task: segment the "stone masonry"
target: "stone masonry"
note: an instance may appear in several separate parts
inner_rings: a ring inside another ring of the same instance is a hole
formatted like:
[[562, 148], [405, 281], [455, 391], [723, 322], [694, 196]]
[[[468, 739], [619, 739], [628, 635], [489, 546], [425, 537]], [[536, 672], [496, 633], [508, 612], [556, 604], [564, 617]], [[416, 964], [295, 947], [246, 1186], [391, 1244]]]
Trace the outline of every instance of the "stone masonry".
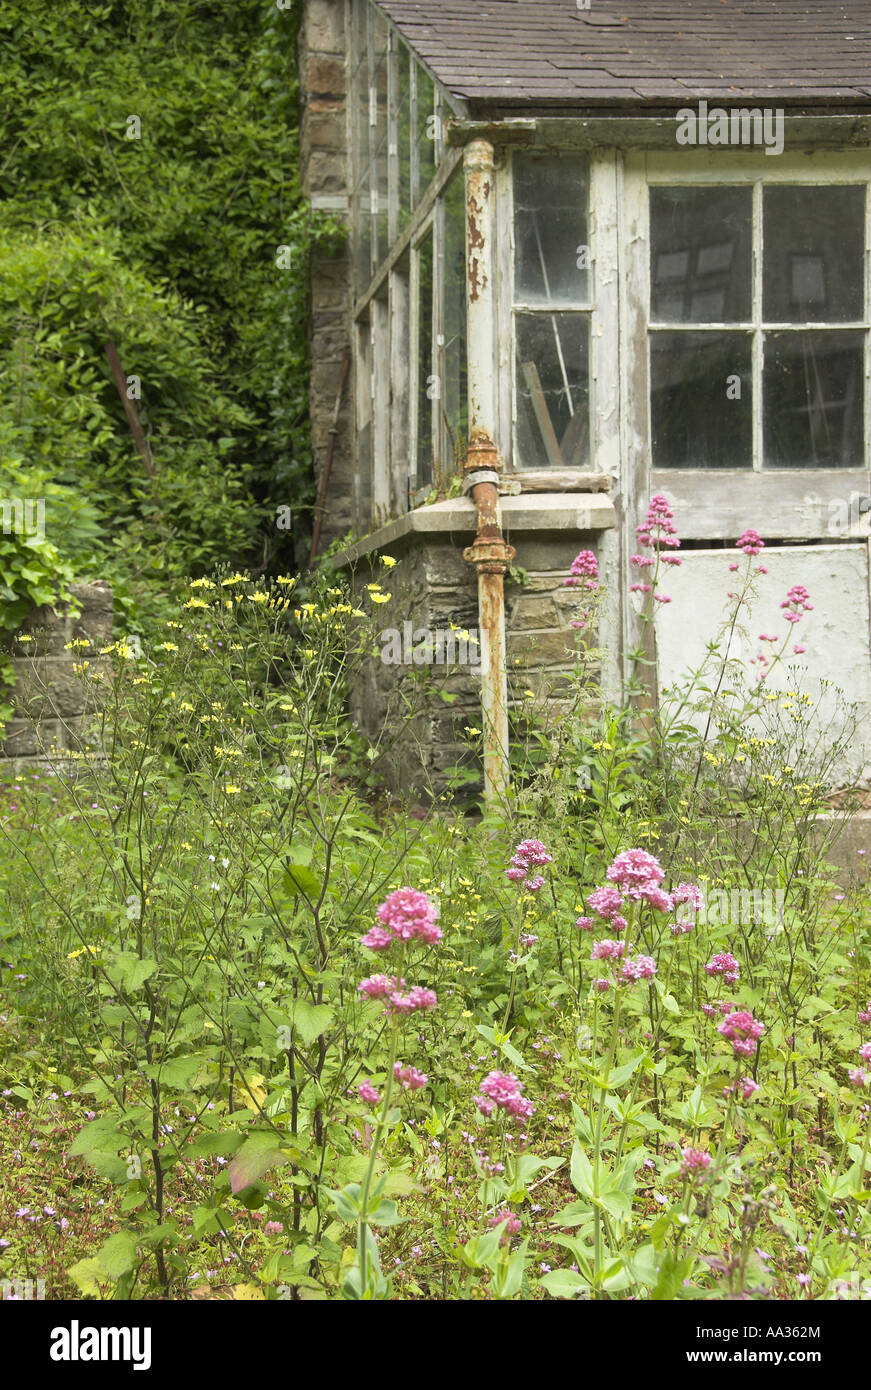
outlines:
[[[73, 602], [54, 608], [37, 609], [23, 625], [13, 649], [13, 667], [16, 679], [14, 699], [15, 715], [4, 730], [4, 738], [0, 745], [0, 757], [22, 764], [41, 763], [76, 747], [89, 711], [86, 685], [73, 668], [85, 659], [93, 668], [101, 664], [95, 659], [100, 647], [112, 642], [113, 598], [110, 586], [100, 581], [70, 585]], [[87, 642], [89, 646], [66, 650], [72, 641]]]

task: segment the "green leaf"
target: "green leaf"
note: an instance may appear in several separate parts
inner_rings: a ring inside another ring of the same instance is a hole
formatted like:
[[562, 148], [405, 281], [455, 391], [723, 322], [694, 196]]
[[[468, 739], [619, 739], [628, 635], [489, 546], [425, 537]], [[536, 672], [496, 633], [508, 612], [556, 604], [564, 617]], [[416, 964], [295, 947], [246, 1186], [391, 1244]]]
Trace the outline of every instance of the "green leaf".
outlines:
[[579, 1294], [589, 1294], [589, 1284], [577, 1272], [568, 1269], [550, 1271], [537, 1281], [539, 1286], [543, 1288], [555, 1298], [575, 1298]]
[[313, 1005], [302, 999], [297, 999], [294, 1003], [291, 1016], [295, 1032], [305, 1046], [309, 1046], [326, 1031], [333, 1019], [333, 1009], [326, 1005]]
[[231, 1190], [235, 1196], [257, 1182], [269, 1168], [285, 1166], [291, 1159], [281, 1150], [277, 1137], [273, 1131], [255, 1131], [247, 1139], [227, 1168]]
[[304, 895], [311, 901], [316, 901], [321, 897], [322, 882], [312, 871], [302, 864], [291, 864], [286, 866], [283, 878], [283, 885], [287, 893], [292, 896]]
[[99, 1261], [92, 1256], [81, 1260], [68, 1269], [67, 1273], [80, 1292], [86, 1296], [99, 1298], [102, 1292], [100, 1280], [105, 1284], [107, 1276]]
[[572, 1152], [570, 1172], [572, 1184], [581, 1195], [591, 1199], [595, 1196], [594, 1171], [591, 1163], [580, 1143], [576, 1140]]
[[116, 1281], [133, 1268], [137, 1258], [137, 1241], [135, 1236], [128, 1232], [118, 1232], [110, 1237], [98, 1251], [97, 1260], [100, 1267], [109, 1278]]

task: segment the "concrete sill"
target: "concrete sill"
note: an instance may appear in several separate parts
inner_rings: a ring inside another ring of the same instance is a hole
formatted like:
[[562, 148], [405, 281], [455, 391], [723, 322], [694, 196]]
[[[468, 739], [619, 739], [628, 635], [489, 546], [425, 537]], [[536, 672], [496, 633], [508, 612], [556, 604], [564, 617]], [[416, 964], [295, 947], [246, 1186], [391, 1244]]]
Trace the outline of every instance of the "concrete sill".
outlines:
[[[612, 528], [617, 523], [613, 504], [606, 494], [535, 493], [502, 497], [501, 502], [503, 529], [508, 539], [514, 532], [573, 532], [579, 535]], [[476, 529], [476, 508], [471, 499], [458, 497], [420, 507], [385, 525], [333, 558], [338, 568], [352, 565], [372, 552], [386, 549], [414, 534], [457, 534], [458, 544], [474, 536]]]

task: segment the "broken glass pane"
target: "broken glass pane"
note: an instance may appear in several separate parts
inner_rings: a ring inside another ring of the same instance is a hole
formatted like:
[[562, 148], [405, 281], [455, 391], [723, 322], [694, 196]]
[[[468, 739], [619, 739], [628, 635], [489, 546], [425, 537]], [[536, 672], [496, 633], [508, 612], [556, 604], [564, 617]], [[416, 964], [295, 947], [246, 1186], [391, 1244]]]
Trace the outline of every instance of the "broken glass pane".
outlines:
[[654, 468], [750, 468], [752, 464], [752, 423], [751, 336], [743, 332], [655, 332], [650, 338], [652, 464]]
[[787, 332], [766, 334], [764, 349], [763, 395], [764, 411], [764, 465], [773, 468], [861, 468], [863, 464], [863, 333], [855, 331], [817, 331], [811, 332]]
[[650, 192], [651, 287], [651, 319], [658, 322], [712, 323], [748, 321], [751, 313], [751, 254], [752, 190], [748, 187], [718, 187], [653, 187]]
[[519, 312], [515, 315], [516, 358], [517, 426], [515, 467], [527, 468], [554, 467], [584, 468], [589, 464], [589, 408], [588, 363], [589, 316], [583, 313], [535, 313]]
[[763, 259], [763, 316], [767, 322], [840, 322], [863, 319], [865, 186], [829, 186], [776, 186], [763, 189], [764, 254]]
[[525, 305], [578, 305], [588, 303], [590, 291], [590, 259], [587, 224], [587, 166], [585, 160], [567, 156], [516, 154], [513, 161], [515, 249], [515, 301]]

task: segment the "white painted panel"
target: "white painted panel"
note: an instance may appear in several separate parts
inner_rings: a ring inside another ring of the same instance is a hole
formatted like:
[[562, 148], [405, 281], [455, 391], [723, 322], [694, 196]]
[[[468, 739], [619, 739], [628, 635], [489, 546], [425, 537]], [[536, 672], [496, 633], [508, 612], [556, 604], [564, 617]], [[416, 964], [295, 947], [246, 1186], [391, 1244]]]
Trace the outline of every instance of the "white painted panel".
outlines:
[[[758, 642], [759, 633], [784, 635], [787, 627], [779, 605], [794, 584], [804, 584], [815, 607], [790, 632], [788, 667], [776, 667], [765, 684], [772, 689], [794, 688], [797, 684], [816, 700], [820, 679], [830, 680], [860, 709], [861, 723], [847, 766], [840, 769], [841, 776], [871, 776], [871, 656], [869, 652], [869, 562], [866, 544], [833, 546], [766, 548], [755, 563], [763, 563], [769, 572], [758, 577], [758, 591], [745, 634], [735, 634], [731, 651], [746, 661], [770, 645]], [[736, 549], [682, 552], [683, 565], [662, 576], [660, 591], [671, 595], [672, 603], [658, 606], [656, 621], [660, 688], [671, 685], [704, 660], [706, 644], [720, 633], [727, 611], [729, 591], [733, 591], [740, 576], [728, 570], [730, 562], [740, 559], [742, 570], [746, 562]], [[831, 690], [821, 699], [820, 716], [825, 727], [834, 727], [837, 699]], [[791, 654], [794, 642], [806, 647], [806, 653], [798, 657]], [[748, 665], [748, 674], [758, 669]]]

